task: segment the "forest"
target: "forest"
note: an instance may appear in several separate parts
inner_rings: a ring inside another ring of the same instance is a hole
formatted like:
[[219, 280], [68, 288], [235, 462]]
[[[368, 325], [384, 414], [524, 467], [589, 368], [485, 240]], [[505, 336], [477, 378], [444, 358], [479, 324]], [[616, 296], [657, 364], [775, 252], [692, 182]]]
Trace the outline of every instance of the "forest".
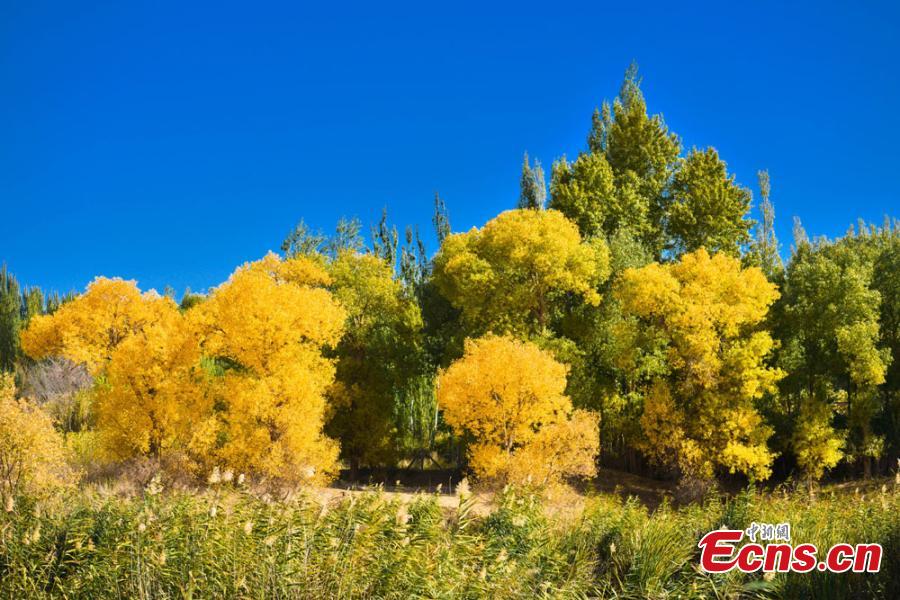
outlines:
[[[206, 589], [224, 597], [470, 597], [518, 595], [648, 597], [818, 593], [851, 598], [861, 576], [818, 575], [807, 578], [700, 577], [691, 567], [697, 532], [771, 513], [816, 521], [806, 532], [822, 532], [829, 515], [846, 512], [838, 529], [876, 536], [896, 562], [900, 545], [900, 221], [851, 224], [843, 238], [809, 236], [798, 219], [788, 244], [775, 238], [776, 178], [761, 170], [752, 187], [738, 181], [714, 148], [686, 148], [660, 115], [649, 113], [636, 68], [631, 67], [615, 99], [596, 108], [582, 152], [553, 161], [549, 175], [525, 154], [518, 201], [480, 227], [454, 233], [447, 202], [435, 193], [432, 227], [439, 247], [427, 248], [418, 226], [393, 226], [386, 210], [369, 232], [355, 217], [342, 218], [329, 235], [298, 222], [271, 253], [235, 268], [229, 279], [205, 293], [141, 290], [136, 282], [99, 275], [84, 290], [63, 295], [20, 283], [5, 266], [0, 276], [0, 494], [5, 513], [0, 519], [0, 591], [83, 597], [117, 586], [124, 597], [186, 597]], [[303, 490], [429, 471], [453, 473], [460, 505], [448, 523], [428, 492], [406, 508], [377, 490], [319, 515]], [[570, 489], [590, 498], [592, 486], [613, 471], [671, 484], [672, 495], [658, 508], [598, 495], [577, 524], [560, 525], [541, 511], [543, 499]], [[215, 517], [226, 485], [239, 491], [228, 512], [232, 533], [215, 534], [199, 525]], [[483, 517], [470, 516], [468, 484], [495, 497], [496, 509]], [[446, 562], [445, 580], [410, 580], [421, 575], [437, 554]], [[134, 484], [128, 498], [88, 498], [118, 481]], [[315, 567], [293, 555], [291, 531], [302, 531]], [[873, 595], [900, 585], [889, 572], [865, 581]], [[217, 572], [212, 555], [227, 548], [230, 573]], [[41, 522], [45, 535], [13, 549], [10, 535], [27, 541]], [[78, 526], [96, 550], [74, 549]], [[78, 510], [41, 509], [69, 496]], [[845, 481], [857, 491], [834, 494]], [[300, 587], [278, 587], [293, 576]], [[129, 520], [146, 528], [126, 531]]]

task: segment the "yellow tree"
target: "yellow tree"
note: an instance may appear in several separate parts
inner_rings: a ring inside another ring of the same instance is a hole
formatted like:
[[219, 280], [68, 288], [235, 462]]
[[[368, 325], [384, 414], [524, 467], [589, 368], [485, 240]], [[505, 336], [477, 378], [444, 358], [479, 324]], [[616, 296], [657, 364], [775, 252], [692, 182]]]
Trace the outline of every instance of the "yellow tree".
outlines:
[[595, 306], [601, 300], [596, 287], [609, 276], [609, 258], [607, 246], [600, 238], [583, 242], [577, 227], [556, 210], [519, 209], [506, 211], [490, 221], [481, 229], [447, 236], [434, 260], [434, 280], [442, 294], [461, 312], [470, 332], [478, 335], [490, 331], [530, 336], [542, 334], [549, 325], [562, 299], [573, 296]]
[[518, 341], [511, 337], [490, 335], [480, 339], [466, 341], [465, 355], [439, 374], [437, 385], [438, 402], [446, 421], [456, 433], [469, 437], [469, 464], [475, 474], [483, 479], [516, 482], [532, 481], [541, 484], [554, 483], [566, 475], [590, 476], [595, 473], [595, 458], [599, 450], [598, 419], [594, 413], [574, 409], [565, 393], [567, 368], [533, 343]]
[[791, 446], [797, 459], [797, 465], [806, 476], [808, 484], [821, 478], [826, 470], [835, 466], [843, 457], [844, 438], [831, 426], [833, 411], [830, 405], [815, 398], [807, 398], [801, 404], [797, 420], [791, 438]]
[[211, 414], [212, 403], [205, 389], [203, 372], [200, 366], [200, 350], [197, 338], [174, 302], [169, 301], [170, 307], [156, 322], [124, 340], [112, 353], [102, 382], [97, 386], [96, 397], [97, 427], [102, 445], [111, 458], [125, 459], [137, 456], [149, 456], [154, 458], [185, 459], [192, 439], [195, 424]]
[[762, 479], [768, 478], [773, 457], [766, 444], [770, 432], [753, 404], [767, 392], [774, 392], [776, 382], [784, 375], [780, 370], [767, 367], [763, 361], [773, 348], [773, 342], [768, 332], [758, 329], [769, 307], [778, 297], [777, 289], [758, 268], [742, 269], [738, 259], [719, 254], [712, 256], [702, 249], [682, 257], [680, 262], [666, 265], [652, 264], [639, 269], [626, 269], [616, 287], [616, 293], [626, 312], [641, 319], [653, 339], [662, 339], [666, 345], [669, 377], [656, 379], [647, 390], [641, 422], [646, 439], [643, 449], [650, 457], [663, 464], [679, 467], [685, 476], [709, 478], [718, 467]]
[[8, 512], [13, 510], [16, 496], [22, 494], [40, 497], [54, 492], [75, 482], [75, 474], [68, 464], [62, 436], [55, 430], [50, 416], [24, 400], [16, 399], [12, 374], [0, 374], [0, 498], [3, 508]]
[[130, 336], [159, 321], [163, 314], [171, 310], [174, 304], [170, 299], [154, 293], [142, 294], [134, 281], [99, 277], [90, 284], [85, 293], [64, 304], [52, 314], [35, 316], [21, 336], [22, 349], [32, 358], [41, 359], [50, 356], [63, 356], [79, 364], [85, 364], [95, 377], [104, 370], [115, 349]]
[[335, 376], [333, 362], [322, 355], [322, 347], [335, 345], [343, 332], [345, 312], [325, 288], [331, 279], [317, 263], [303, 256], [283, 261], [272, 253], [263, 259], [241, 267], [203, 303], [187, 313], [200, 333], [203, 353], [214, 359], [221, 374], [214, 391], [219, 409], [215, 416], [199, 426], [195, 447], [216, 461], [240, 471], [254, 472], [291, 483], [325, 481], [334, 474], [337, 464], [338, 445], [322, 433], [326, 411], [325, 392]]
[[33, 358], [60, 356], [85, 365], [97, 379], [94, 407], [99, 437], [104, 451], [110, 458], [125, 459], [137, 456], [160, 458], [185, 454], [191, 440], [193, 423], [209, 414], [211, 405], [199, 384], [199, 344], [174, 301], [154, 292], [141, 293], [134, 281], [98, 278], [89, 285], [85, 293], [65, 304], [53, 314], [34, 318], [22, 336], [22, 348]]

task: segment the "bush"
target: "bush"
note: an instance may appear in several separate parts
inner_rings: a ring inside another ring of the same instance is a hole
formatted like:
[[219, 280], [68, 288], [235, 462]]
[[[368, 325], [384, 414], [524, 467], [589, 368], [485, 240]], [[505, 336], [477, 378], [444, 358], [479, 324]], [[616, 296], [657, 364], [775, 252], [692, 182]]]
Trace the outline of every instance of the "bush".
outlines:
[[[202, 493], [161, 492], [157, 479], [138, 497], [125, 499], [86, 490], [63, 510], [48, 511], [33, 502], [22, 502], [16, 512], [0, 514], [0, 597], [143, 598], [203, 597], [208, 598], [399, 598], [422, 597], [482, 598], [585, 597], [648, 598], [744, 598], [751, 597], [824, 598], [897, 597], [900, 496], [893, 489], [865, 494], [828, 494], [810, 503], [809, 497], [748, 491], [731, 501], [717, 499], [678, 510], [665, 504], [652, 513], [638, 503], [609, 496], [590, 497], [582, 514], [550, 518], [538, 494], [508, 488], [497, 497], [497, 507], [487, 516], [473, 517], [471, 499], [463, 496], [456, 511], [440, 508], [435, 495], [420, 495], [406, 505], [378, 491], [349, 495], [330, 507], [304, 495], [282, 503], [266, 502], [235, 486], [220, 486]], [[736, 572], [715, 576], [699, 572], [697, 542], [704, 533], [721, 526], [743, 527], [747, 520], [791, 523], [793, 543], [811, 542], [824, 549], [837, 541], [883, 543], [883, 568], [880, 574], [778, 574], [774, 578]]]
[[24, 400], [16, 399], [12, 375], [0, 375], [0, 499], [5, 510], [10, 513], [14, 508], [15, 501], [19, 496], [40, 497], [45, 496], [74, 483], [75, 474], [67, 463], [65, 447], [61, 435], [55, 430], [50, 416]]

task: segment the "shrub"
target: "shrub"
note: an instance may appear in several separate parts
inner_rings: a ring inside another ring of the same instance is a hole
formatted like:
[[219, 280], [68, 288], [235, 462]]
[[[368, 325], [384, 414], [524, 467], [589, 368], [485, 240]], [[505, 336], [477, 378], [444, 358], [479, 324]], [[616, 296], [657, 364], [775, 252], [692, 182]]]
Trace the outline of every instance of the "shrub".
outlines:
[[7, 513], [13, 510], [15, 499], [20, 495], [41, 497], [74, 483], [75, 477], [66, 460], [66, 453], [62, 437], [54, 429], [51, 417], [26, 401], [16, 398], [12, 375], [0, 375], [0, 498]]

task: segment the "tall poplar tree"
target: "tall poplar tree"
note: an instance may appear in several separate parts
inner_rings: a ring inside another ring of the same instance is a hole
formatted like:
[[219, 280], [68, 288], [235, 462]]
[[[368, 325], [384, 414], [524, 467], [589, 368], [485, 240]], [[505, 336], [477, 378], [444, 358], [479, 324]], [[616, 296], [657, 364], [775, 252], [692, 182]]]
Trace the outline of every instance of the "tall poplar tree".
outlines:
[[520, 183], [520, 195], [517, 207], [521, 209], [543, 209], [546, 201], [546, 186], [543, 169], [539, 161], [535, 160], [533, 168], [531, 165], [526, 151], [523, 160], [522, 173]]
[[19, 283], [15, 277], [9, 273], [7, 268], [4, 264], [0, 272], [0, 371], [13, 371], [18, 354], [19, 342], [19, 334], [22, 324], [22, 300]]
[[780, 248], [774, 228], [774, 207], [770, 199], [771, 189], [769, 172], [761, 169], [758, 173], [758, 183], [761, 197], [760, 210], [762, 220], [756, 224], [755, 236], [745, 257], [745, 263], [759, 267], [767, 276], [771, 280], [775, 280], [782, 274], [784, 267], [780, 254]]

